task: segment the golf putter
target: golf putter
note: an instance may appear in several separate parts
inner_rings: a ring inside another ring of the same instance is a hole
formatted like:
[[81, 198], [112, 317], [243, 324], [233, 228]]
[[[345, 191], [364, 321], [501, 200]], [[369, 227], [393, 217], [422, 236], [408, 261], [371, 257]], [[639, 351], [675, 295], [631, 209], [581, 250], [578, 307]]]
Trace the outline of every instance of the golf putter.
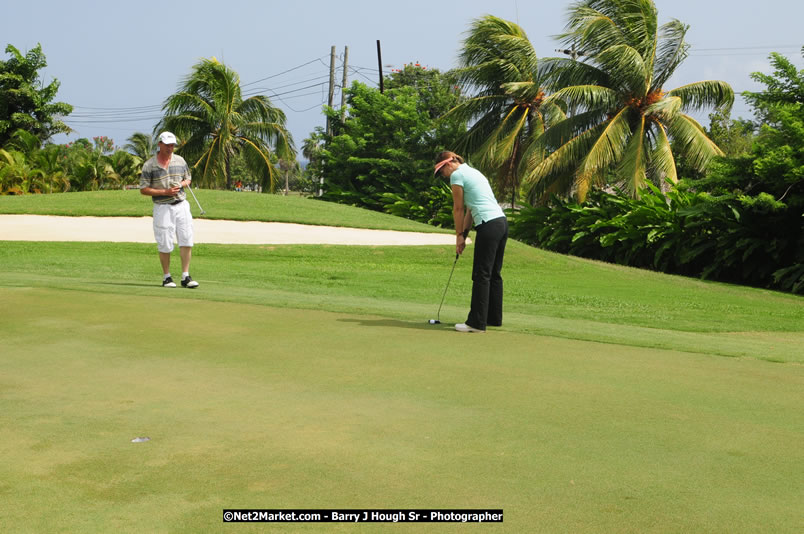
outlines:
[[200, 210], [200, 214], [203, 215], [205, 214], [205, 211], [201, 206], [194, 193], [191, 186], [188, 187], [189, 190]]
[[452, 269], [439, 306], [436, 319], [431, 319], [427, 322], [430, 324], [441, 324], [440, 319], [440, 313], [444, 300], [446, 294], [454, 272], [455, 267], [457, 263], [459, 256], [456, 252], [455, 260], [453, 264]]

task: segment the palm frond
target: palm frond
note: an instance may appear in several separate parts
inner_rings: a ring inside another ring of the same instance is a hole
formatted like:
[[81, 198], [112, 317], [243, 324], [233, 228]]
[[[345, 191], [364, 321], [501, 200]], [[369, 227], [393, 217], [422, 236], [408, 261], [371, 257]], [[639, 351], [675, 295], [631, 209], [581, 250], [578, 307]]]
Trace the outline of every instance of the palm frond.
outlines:
[[599, 125], [605, 120], [606, 114], [605, 112], [595, 109], [571, 116], [560, 122], [551, 125], [539, 139], [539, 143], [545, 148], [549, 150], [554, 150], [582, 133]]
[[595, 55], [601, 50], [613, 45], [620, 44], [625, 41], [625, 37], [621, 29], [610, 16], [592, 7], [593, 2], [580, 2], [570, 6], [568, 13], [568, 21], [564, 33], [556, 36], [562, 43], [582, 51], [587, 55]]
[[574, 85], [558, 90], [547, 98], [547, 101], [551, 103], [563, 102], [567, 110], [576, 112], [580, 110], [596, 110], [607, 111], [616, 108], [620, 102], [620, 94], [614, 90], [609, 88], [595, 85]]
[[649, 89], [650, 73], [639, 51], [627, 44], [622, 44], [609, 47], [602, 51], [594, 57], [595, 63], [603, 70], [608, 73], [611, 79], [617, 81], [620, 90], [641, 98], [645, 96]]
[[669, 122], [669, 133], [679, 151], [696, 170], [705, 170], [713, 157], [724, 155], [720, 149], [706, 134], [701, 125], [690, 116], [680, 113]]
[[677, 170], [675, 160], [669, 139], [665, 130], [665, 125], [658, 121], [653, 123], [655, 130], [655, 146], [650, 159], [651, 160], [650, 173], [654, 180], [659, 185], [666, 180], [668, 180], [673, 183], [678, 183]]
[[672, 90], [668, 92], [668, 96], [678, 96], [682, 101], [682, 109], [685, 111], [696, 111], [710, 107], [730, 109], [734, 101], [734, 93], [731, 87], [728, 83], [717, 80], [708, 80], [688, 84]]
[[653, 80], [652, 84], [654, 88], [661, 89], [678, 67], [688, 56], [689, 44], [684, 40], [689, 27], [677, 20], [673, 19], [661, 27], [660, 36], [661, 43], [659, 47], [658, 52], [653, 71]]
[[645, 116], [640, 116], [638, 119], [617, 170], [617, 175], [619, 179], [623, 181], [628, 192], [633, 196], [637, 196], [639, 191], [644, 185], [646, 178], [647, 156], [646, 151], [645, 120]]
[[528, 115], [527, 109], [518, 106], [513, 108], [499, 124], [495, 130], [488, 136], [486, 142], [475, 152], [479, 157], [483, 170], [489, 170], [502, 166], [510, 159], [517, 140], [523, 136], [523, 130], [527, 123]]
[[508, 82], [500, 85], [500, 89], [508, 96], [515, 101], [522, 102], [532, 102], [538, 99], [543, 92], [541, 87], [538, 84], [531, 81], [525, 81], [523, 82]]
[[606, 87], [612, 87], [612, 79], [608, 74], [597, 66], [590, 64], [571, 60], [561, 59], [544, 60], [540, 63], [545, 65], [546, 74], [544, 76], [546, 88], [552, 91], [555, 91], [568, 86], [579, 85], [590, 85]]
[[267, 185], [269, 190], [273, 192], [276, 181], [276, 171], [270, 160], [270, 150], [268, 146], [258, 140], [246, 137], [242, 137], [238, 139], [243, 144], [243, 154], [247, 166], [254, 174], [262, 176], [266, 178], [264, 185]]
[[[532, 168], [523, 178], [523, 183], [528, 189], [528, 195], [531, 199], [540, 197], [542, 193], [550, 188], [556, 181], [560, 181], [564, 184], [574, 184], [576, 172], [580, 163], [588, 152], [590, 147], [599, 136], [604, 126], [600, 125], [589, 129], [569, 140]], [[564, 189], [564, 193], [569, 191]]]
[[553, 125], [567, 119], [567, 115], [565, 109], [555, 103], [545, 100], [540, 109], [543, 116], [543, 121], [545, 125]]
[[593, 56], [612, 46], [626, 44], [638, 50], [642, 58], [649, 58], [657, 34], [656, 9], [652, 0], [628, 0], [622, 1], [600, 0], [586, 0], [574, 4], [569, 8], [567, 28], [567, 32], [558, 37], [562, 42], [576, 46], [581, 50]]
[[456, 72], [459, 82], [464, 85], [489, 88], [490, 84], [497, 87], [502, 83], [513, 81], [533, 80], [537, 70], [537, 56], [524, 31], [514, 23], [489, 15], [473, 21], [459, 57], [460, 67]]
[[[478, 117], [476, 121], [462, 137], [458, 143], [458, 150], [464, 151], [468, 153], [476, 152], [477, 150], [494, 131], [499, 123], [500, 117], [504, 110], [500, 107], [494, 105], [486, 112]], [[456, 111], [456, 114], [466, 114], [469, 118], [477, 116], [469, 113], [474, 110], [482, 113], [482, 102], [476, 102], [477, 107], [473, 106], [463, 111]], [[451, 109], [450, 113], [454, 113]]]
[[631, 132], [629, 124], [629, 108], [624, 107], [614, 117], [603, 124], [603, 128], [599, 135], [590, 148], [580, 167], [580, 172], [592, 174], [608, 168], [621, 158]]
[[661, 118], [663, 120], [668, 120], [675, 116], [682, 108], [682, 100], [676, 96], [667, 96], [645, 108], [643, 112], [646, 116]]

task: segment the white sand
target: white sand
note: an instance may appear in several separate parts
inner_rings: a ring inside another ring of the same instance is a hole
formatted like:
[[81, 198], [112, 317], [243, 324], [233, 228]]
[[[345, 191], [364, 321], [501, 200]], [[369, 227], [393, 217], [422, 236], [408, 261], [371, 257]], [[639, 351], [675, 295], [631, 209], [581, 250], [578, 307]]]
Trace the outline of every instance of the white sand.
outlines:
[[[200, 219], [196, 218], [194, 222], [195, 243], [240, 244], [318, 244], [351, 245], [455, 245], [455, 239], [452, 234], [442, 234], [359, 229], [309, 225]], [[71, 217], [28, 215], [0, 215], [0, 240], [39, 241], [127, 242], [154, 243], [152, 217]]]

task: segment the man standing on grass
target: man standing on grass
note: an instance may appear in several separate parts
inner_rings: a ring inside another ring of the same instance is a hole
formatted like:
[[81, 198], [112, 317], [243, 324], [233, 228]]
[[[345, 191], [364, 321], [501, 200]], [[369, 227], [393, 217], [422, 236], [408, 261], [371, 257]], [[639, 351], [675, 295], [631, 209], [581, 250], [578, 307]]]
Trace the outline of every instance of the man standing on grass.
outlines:
[[158, 139], [158, 153], [143, 164], [140, 182], [140, 193], [153, 198], [153, 227], [163, 273], [162, 287], [176, 288], [169, 271], [174, 242], [174, 237], [178, 236], [182, 269], [181, 286], [188, 288], [196, 288], [199, 284], [190, 277], [189, 271], [193, 242], [193, 229], [191, 212], [183, 188], [191, 186], [191, 177], [188, 166], [183, 157], [173, 154], [177, 141], [175, 135], [170, 132], [162, 132]]

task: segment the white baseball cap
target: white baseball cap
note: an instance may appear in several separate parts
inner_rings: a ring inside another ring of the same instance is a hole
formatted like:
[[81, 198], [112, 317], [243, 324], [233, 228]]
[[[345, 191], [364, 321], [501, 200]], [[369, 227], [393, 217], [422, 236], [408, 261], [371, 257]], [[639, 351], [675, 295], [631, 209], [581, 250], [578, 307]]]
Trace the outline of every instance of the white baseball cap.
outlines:
[[158, 140], [164, 144], [177, 144], [177, 140], [175, 135], [173, 133], [165, 131], [159, 135]]

